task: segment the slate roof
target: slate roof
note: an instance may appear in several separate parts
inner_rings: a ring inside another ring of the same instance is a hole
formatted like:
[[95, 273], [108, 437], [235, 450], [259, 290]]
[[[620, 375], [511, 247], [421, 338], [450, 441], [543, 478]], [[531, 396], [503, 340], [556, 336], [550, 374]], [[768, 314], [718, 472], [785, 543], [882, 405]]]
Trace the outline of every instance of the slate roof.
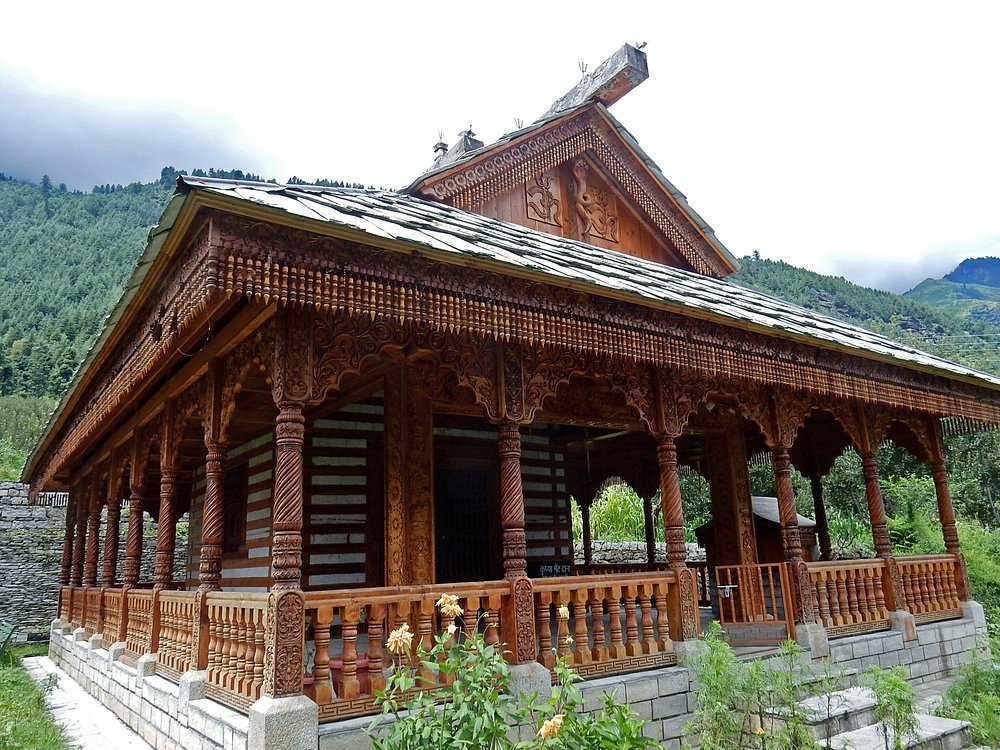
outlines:
[[669, 181], [655, 162], [643, 149], [625, 126], [612, 115], [606, 106], [598, 102], [587, 102], [576, 107], [543, 117], [524, 127], [501, 136], [496, 142], [465, 153], [460, 157], [436, 164], [404, 189], [405, 193], [416, 194], [422, 184], [438, 175], [452, 170], [485, 154], [503, 150], [503, 146], [540, 129], [556, 120], [567, 119], [587, 108], [593, 108], [604, 117], [667, 193], [674, 199], [678, 206], [701, 231], [713, 248], [738, 270], [739, 264], [736, 258], [715, 235], [713, 228], [690, 206], [685, 195]]
[[553, 285], [567, 286], [598, 295], [630, 298], [640, 304], [711, 318], [718, 322], [803, 340], [824, 347], [855, 350], [856, 355], [895, 363], [1000, 388], [1000, 377], [957, 364], [853, 325], [730, 282], [671, 267], [487, 217], [409, 195], [383, 191], [276, 185], [201, 178], [181, 177], [180, 186], [262, 206], [297, 217], [334, 225], [359, 241], [377, 245], [400, 242], [454, 256], [456, 264], [477, 261], [503, 265], [514, 275], [547, 276]]

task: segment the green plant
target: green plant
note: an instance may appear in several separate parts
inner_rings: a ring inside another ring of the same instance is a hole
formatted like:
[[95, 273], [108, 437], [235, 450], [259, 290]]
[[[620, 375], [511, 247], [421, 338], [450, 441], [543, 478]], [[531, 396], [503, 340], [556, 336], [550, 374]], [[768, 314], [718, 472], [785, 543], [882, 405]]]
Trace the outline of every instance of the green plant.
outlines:
[[[463, 613], [454, 596], [444, 595], [437, 601], [443, 622], [452, 621], [445, 631], [436, 636], [429, 651], [418, 643], [414, 656], [411, 644], [413, 635], [406, 622], [390, 633], [387, 648], [394, 658], [385, 689], [376, 696], [382, 712], [365, 730], [377, 750], [425, 750], [431, 748], [483, 748], [489, 750], [525, 750], [542, 747], [558, 750], [589, 748], [596, 750], [639, 750], [660, 744], [641, 735], [643, 723], [625, 706], [617, 704], [613, 696], [605, 696], [605, 707], [596, 714], [581, 712], [582, 694], [576, 683], [582, 678], [560, 659], [556, 667], [557, 681], [545, 702], [532, 695], [519, 701], [509, 695], [510, 670], [504, 658], [502, 645], [487, 644], [477, 628], [461, 629], [455, 623]], [[530, 724], [538, 730], [532, 739], [514, 743], [508, 736], [512, 727]]]
[[945, 717], [968, 721], [970, 739], [978, 745], [989, 747], [1000, 747], [1000, 672], [988, 658], [987, 644], [983, 642], [974, 654], [973, 661], [958, 670], [960, 678], [951, 685], [934, 712]]
[[874, 712], [876, 718], [881, 724], [880, 729], [886, 750], [903, 750], [907, 738], [913, 736], [917, 727], [914, 690], [907, 681], [905, 670], [899, 666], [885, 668], [873, 665], [863, 672], [864, 680], [872, 690], [875, 701]]
[[814, 680], [809, 683], [809, 691], [811, 695], [819, 699], [825, 723], [825, 734], [823, 738], [827, 750], [832, 750], [833, 727], [830, 721], [836, 711], [844, 705], [845, 699], [840, 690], [842, 684], [847, 676], [847, 669], [830, 658], [826, 657], [818, 661], [818, 671], [814, 672]]
[[21, 647], [6, 650], [9, 660], [0, 667], [0, 750], [65, 750], [68, 746], [59, 729], [46, 709], [44, 696], [54, 688], [54, 680], [48, 680], [39, 686], [34, 683], [22, 667], [20, 661]]

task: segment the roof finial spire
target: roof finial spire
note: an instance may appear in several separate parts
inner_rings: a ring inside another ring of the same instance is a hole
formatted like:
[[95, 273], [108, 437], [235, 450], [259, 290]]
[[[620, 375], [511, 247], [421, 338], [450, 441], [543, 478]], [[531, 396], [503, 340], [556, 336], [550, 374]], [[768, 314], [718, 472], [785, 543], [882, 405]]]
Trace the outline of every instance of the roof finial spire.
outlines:
[[435, 160], [440, 159], [448, 150], [448, 144], [443, 141], [443, 132], [438, 130], [438, 142], [434, 145], [433, 149], [435, 153]]

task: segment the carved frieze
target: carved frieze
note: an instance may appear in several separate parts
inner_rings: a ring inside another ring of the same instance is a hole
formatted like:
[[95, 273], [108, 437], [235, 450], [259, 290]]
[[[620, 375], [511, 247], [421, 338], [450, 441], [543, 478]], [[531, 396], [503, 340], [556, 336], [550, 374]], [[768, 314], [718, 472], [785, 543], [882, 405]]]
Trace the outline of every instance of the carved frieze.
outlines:
[[562, 227], [561, 213], [562, 209], [559, 194], [559, 183], [551, 173], [545, 173], [535, 177], [525, 185], [526, 205], [527, 218], [557, 227]]

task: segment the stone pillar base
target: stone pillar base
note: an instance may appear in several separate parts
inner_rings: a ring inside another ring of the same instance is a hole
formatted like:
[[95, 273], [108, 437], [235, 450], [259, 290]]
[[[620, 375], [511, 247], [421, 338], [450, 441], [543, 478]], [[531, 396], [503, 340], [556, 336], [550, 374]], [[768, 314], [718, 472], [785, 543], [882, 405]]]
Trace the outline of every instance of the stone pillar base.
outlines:
[[830, 649], [827, 629], [817, 623], [802, 623], [795, 626], [795, 638], [796, 642], [810, 652], [810, 656], [815, 659], [830, 657]]
[[136, 687], [141, 690], [144, 677], [155, 675], [155, 668], [157, 661], [157, 654], [144, 654], [138, 658], [136, 669]]
[[108, 655], [107, 668], [110, 672], [115, 661], [119, 660], [125, 649], [125, 644], [122, 642], [118, 642], [111, 645], [108, 649]]
[[889, 613], [889, 617], [891, 630], [903, 633], [903, 641], [913, 641], [917, 639], [916, 624], [912, 614], [904, 610], [898, 610]]
[[552, 683], [549, 670], [543, 665], [537, 662], [527, 662], [510, 667], [510, 677], [509, 690], [511, 694], [519, 698], [535, 694], [541, 701], [545, 701], [549, 697]]
[[88, 644], [91, 650], [95, 650], [99, 649], [103, 647], [103, 638], [100, 634], [96, 634], [91, 636], [88, 640]]
[[960, 602], [963, 614], [963, 618], [972, 620], [977, 631], [986, 629], [986, 620], [984, 610], [981, 604], [973, 600]]
[[82, 626], [73, 630], [72, 634], [74, 642], [82, 642], [86, 640], [86, 631]]
[[180, 676], [178, 691], [178, 711], [185, 714], [188, 712], [188, 706], [191, 701], [198, 700], [205, 698], [205, 694], [206, 670], [192, 670], [186, 672]]
[[684, 665], [695, 655], [702, 642], [699, 640], [685, 640], [681, 641], [674, 641], [674, 650], [679, 664]]
[[318, 744], [318, 706], [305, 695], [282, 698], [262, 697], [251, 706], [249, 712], [249, 729], [247, 737], [247, 750], [315, 750]]

